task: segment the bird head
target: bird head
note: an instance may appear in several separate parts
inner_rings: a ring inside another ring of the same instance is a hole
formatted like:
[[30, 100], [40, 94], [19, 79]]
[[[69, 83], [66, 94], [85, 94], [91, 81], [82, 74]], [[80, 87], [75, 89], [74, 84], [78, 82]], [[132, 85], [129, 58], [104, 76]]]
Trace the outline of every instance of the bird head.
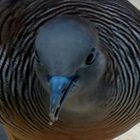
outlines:
[[[70, 96], [75, 96], [75, 94], [79, 94], [80, 89], [84, 89], [83, 86], [89, 84], [92, 88], [94, 83], [96, 84], [96, 79], [98, 79], [98, 75], [96, 74], [98, 71], [97, 65], [98, 65], [97, 59], [100, 57], [98, 52], [98, 35], [96, 30], [94, 26], [88, 21], [84, 19], [79, 17], [65, 16], [60, 16], [55, 18], [48, 21], [39, 28], [36, 38], [35, 45], [35, 55], [37, 66], [37, 70], [38, 76], [44, 88], [47, 88], [47, 82], [49, 86], [50, 100], [50, 105], [49, 109], [50, 117], [51, 121], [55, 122], [58, 118], [59, 113], [64, 103], [67, 102], [67, 98]], [[94, 79], [91, 85], [91, 79]]]

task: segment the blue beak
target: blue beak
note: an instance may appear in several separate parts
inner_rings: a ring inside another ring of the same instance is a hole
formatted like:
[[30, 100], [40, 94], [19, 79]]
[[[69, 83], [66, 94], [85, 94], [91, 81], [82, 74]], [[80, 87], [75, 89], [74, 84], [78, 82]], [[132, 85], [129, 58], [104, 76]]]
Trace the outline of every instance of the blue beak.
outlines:
[[53, 122], [58, 120], [58, 116], [60, 111], [60, 108], [65, 98], [70, 85], [71, 85], [72, 81], [72, 79], [64, 76], [54, 76], [49, 79], [49, 80], [51, 92], [50, 99], [50, 108], [49, 112], [50, 110], [49, 114], [50, 112], [49, 116], [51, 121]]

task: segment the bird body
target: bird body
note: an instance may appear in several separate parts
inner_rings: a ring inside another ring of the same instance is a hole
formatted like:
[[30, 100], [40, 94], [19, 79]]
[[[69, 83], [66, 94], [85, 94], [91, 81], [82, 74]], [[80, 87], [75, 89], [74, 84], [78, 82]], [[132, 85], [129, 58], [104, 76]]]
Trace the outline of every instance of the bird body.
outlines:
[[36, 0], [32, 1], [26, 0], [21, 1], [7, 0], [1, 0], [0, 3], [0, 68], [0, 119], [8, 133], [10, 140], [77, 140], [109, 140], [125, 132], [140, 121], [140, 29], [140, 12], [127, 1], [123, 0], [62, 0], [58, 1], [52, 0]]

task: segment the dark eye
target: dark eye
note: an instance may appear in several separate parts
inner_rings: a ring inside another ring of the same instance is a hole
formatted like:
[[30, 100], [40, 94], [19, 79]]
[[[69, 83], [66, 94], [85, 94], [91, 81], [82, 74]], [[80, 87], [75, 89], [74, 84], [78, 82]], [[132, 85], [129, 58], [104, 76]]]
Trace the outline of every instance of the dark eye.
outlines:
[[90, 53], [86, 59], [86, 65], [91, 65], [94, 61], [94, 53]]

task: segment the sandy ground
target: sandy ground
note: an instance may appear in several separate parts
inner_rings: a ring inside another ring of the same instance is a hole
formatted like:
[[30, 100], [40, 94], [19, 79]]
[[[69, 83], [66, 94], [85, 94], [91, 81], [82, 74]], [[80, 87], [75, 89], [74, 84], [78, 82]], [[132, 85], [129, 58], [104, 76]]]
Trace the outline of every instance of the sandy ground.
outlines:
[[139, 9], [140, 9], [140, 0], [128, 0]]
[[[116, 140], [140, 140], [140, 124], [137, 125], [126, 133], [117, 138], [113, 139]], [[5, 133], [1, 126], [0, 127], [0, 140], [7, 140]], [[138, 8], [140, 9], [140, 0], [128, 0], [131, 2]]]
[[140, 124], [137, 125], [130, 130], [124, 134], [120, 136], [119, 137], [114, 139], [115, 140], [140, 140]]

